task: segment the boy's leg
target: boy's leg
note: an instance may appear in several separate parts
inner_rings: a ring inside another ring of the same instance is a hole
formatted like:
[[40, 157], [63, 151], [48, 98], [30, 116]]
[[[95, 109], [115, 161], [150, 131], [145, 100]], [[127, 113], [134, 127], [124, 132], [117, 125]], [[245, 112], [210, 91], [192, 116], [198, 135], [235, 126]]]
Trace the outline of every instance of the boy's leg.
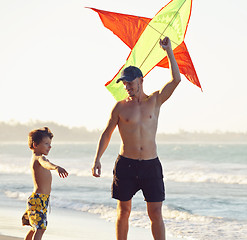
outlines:
[[116, 230], [116, 234], [117, 240], [127, 240], [128, 228], [128, 220], [130, 215], [131, 209], [131, 200], [127, 201], [122, 201], [118, 200], [117, 205], [117, 215]]
[[151, 221], [151, 227], [153, 236], [155, 240], [165, 240], [165, 227], [162, 216], [162, 202], [147, 202], [147, 209], [149, 217]]
[[32, 240], [33, 234], [34, 234], [34, 230], [32, 228], [27, 234], [24, 240]]
[[35, 234], [34, 232], [33, 240], [41, 240], [43, 235], [45, 231], [45, 229], [36, 229]]

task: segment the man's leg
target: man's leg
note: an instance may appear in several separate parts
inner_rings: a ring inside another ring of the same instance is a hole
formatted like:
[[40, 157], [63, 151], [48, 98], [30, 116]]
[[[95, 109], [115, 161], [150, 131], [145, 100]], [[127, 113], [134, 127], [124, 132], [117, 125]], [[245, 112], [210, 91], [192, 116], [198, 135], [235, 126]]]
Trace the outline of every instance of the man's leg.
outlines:
[[122, 201], [118, 200], [117, 205], [117, 215], [116, 230], [116, 234], [117, 240], [127, 240], [128, 228], [128, 220], [130, 215], [131, 209], [131, 200], [127, 201]]
[[153, 236], [155, 240], [165, 240], [165, 227], [162, 216], [162, 202], [147, 202], [147, 209], [149, 217], [151, 221], [151, 227]]

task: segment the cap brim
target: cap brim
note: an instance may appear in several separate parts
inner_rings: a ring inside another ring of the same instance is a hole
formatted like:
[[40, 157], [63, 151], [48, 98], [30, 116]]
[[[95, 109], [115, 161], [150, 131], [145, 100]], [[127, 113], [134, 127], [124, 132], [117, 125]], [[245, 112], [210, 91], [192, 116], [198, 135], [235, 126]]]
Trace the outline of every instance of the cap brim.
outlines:
[[116, 83], [118, 83], [123, 80], [124, 80], [124, 78], [120, 78], [116, 80]]
[[127, 76], [123, 76], [125, 77], [122, 77], [117, 80], [116, 79], [116, 83], [120, 83], [118, 82], [123, 81], [131, 82], [135, 79], [129, 78]]

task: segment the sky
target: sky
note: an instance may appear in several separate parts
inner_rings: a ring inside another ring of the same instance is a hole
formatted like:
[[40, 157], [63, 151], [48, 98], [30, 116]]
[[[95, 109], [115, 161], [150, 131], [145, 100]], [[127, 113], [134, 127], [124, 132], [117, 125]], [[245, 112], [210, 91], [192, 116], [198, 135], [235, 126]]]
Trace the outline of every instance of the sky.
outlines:
[[[97, 14], [85, 6], [116, 12], [152, 18], [168, 1], [154, 0], [150, 1], [136, 0], [127, 0], [123, 1], [109, 0], [0, 0], [0, 121], [9, 122], [51, 121], [71, 127], [76, 126], [85, 126], [90, 130], [103, 129], [107, 122], [115, 102], [114, 97], [105, 89], [104, 84], [113, 78], [128, 57], [130, 50], [117, 36], [103, 26]], [[213, 132], [218, 131], [247, 132], [247, 78], [245, 72], [246, 67], [247, 43], [246, 25], [247, 19], [247, 0], [193, 0], [192, 12], [185, 40], [188, 49], [204, 92], [192, 84], [182, 75], [182, 81], [169, 100], [163, 104], [160, 113], [158, 132], [173, 133], [181, 131]], [[144, 78], [144, 91], [148, 94], [160, 89], [170, 80], [170, 70], [156, 67]]]

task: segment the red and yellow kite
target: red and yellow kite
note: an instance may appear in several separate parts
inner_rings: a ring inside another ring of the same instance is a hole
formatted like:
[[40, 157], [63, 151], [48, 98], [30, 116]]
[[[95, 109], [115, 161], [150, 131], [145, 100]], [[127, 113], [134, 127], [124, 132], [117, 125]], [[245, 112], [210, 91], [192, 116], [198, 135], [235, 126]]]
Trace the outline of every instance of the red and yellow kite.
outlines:
[[127, 93], [124, 89], [122, 82], [116, 84], [116, 81], [120, 76], [123, 69], [128, 66], [132, 65], [140, 68], [144, 77], [156, 66], [167, 68], [169, 67], [166, 51], [161, 51], [158, 40], [167, 36], [170, 38], [174, 54], [179, 67], [180, 73], [184, 74], [188, 80], [200, 88], [201, 86], [184, 40], [191, 13], [192, 0], [172, 0], [156, 14], [153, 19], [142, 17], [100, 10], [94, 8], [90, 8], [98, 13], [101, 20], [105, 27], [112, 31], [116, 35], [131, 49], [131, 51], [125, 63], [111, 81], [107, 82], [105, 85], [117, 101], [121, 100], [127, 97]]

